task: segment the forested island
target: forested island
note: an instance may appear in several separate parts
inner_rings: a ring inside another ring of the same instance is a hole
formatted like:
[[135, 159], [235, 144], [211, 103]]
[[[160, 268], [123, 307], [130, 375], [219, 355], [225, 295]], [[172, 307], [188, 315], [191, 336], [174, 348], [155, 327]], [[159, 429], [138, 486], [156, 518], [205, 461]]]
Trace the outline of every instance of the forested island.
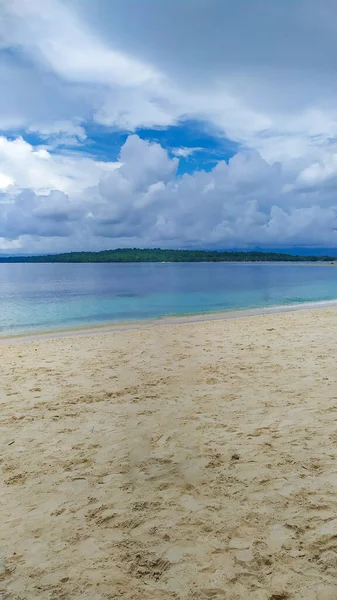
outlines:
[[107, 262], [120, 263], [155, 262], [267, 262], [332, 262], [337, 259], [333, 256], [301, 256], [275, 252], [259, 251], [219, 251], [197, 250], [185, 250], [147, 249], [128, 248], [124, 249], [118, 249], [95, 252], [72, 252], [59, 254], [27, 256], [18, 256], [0, 257], [0, 263], [94, 263]]

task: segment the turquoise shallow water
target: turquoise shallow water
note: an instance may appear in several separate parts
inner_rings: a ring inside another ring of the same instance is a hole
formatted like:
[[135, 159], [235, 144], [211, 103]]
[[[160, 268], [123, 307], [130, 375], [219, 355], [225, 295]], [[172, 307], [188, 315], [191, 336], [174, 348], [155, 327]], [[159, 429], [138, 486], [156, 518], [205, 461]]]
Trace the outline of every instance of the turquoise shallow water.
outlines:
[[273, 263], [260, 264], [228, 263], [166, 263], [142, 264], [0, 264], [0, 333], [4, 335], [37, 332], [102, 324], [116, 321], [136, 321], [172, 315], [181, 315], [333, 300], [337, 299], [337, 268], [330, 266], [313, 266]]

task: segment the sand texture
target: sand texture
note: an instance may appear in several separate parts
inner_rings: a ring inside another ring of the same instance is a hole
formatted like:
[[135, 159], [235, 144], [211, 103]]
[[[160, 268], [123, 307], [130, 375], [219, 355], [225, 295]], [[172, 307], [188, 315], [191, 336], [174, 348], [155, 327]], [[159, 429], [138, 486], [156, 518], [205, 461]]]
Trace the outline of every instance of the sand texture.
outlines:
[[1, 468], [0, 597], [6, 600], [118, 600], [247, 600], [337, 600], [337, 308], [209, 322], [159, 326], [137, 331], [101, 332], [97, 334], [0, 345], [1, 389]]

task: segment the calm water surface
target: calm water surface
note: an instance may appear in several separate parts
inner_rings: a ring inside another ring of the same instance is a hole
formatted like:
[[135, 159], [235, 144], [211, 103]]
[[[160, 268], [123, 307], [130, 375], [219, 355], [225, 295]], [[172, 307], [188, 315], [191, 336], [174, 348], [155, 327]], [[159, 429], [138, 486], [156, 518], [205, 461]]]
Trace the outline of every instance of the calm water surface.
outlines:
[[177, 315], [308, 302], [337, 299], [337, 267], [327, 266], [313, 266], [281, 264], [189, 263], [178, 264], [174, 263], [144, 264], [0, 264], [0, 333], [18, 333], [44, 331], [110, 322], [140, 320], [172, 315]]

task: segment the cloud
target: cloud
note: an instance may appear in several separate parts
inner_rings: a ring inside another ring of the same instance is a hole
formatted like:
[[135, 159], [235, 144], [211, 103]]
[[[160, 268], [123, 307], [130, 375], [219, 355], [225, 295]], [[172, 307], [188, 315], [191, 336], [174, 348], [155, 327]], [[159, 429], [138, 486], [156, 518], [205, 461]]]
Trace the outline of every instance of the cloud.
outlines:
[[178, 148], [172, 149], [172, 154], [173, 154], [178, 157], [187, 158], [195, 153], [196, 153], [203, 150], [203, 148], [198, 147], [192, 148], [194, 147], [182, 147]]
[[1, 214], [0, 227], [0, 236], [10, 240], [14, 240], [26, 235], [40, 237], [67, 237], [71, 235], [72, 231], [70, 224], [80, 217], [83, 209], [74, 203], [70, 202], [68, 197], [63, 193], [59, 191], [53, 191], [46, 195], [42, 195], [38, 196], [30, 190], [24, 190], [17, 195], [14, 202], [10, 202], [0, 205]]
[[[0, 45], [0, 75], [1, 83], [0, 106], [0, 130], [7, 131], [22, 129], [26, 131], [31, 129], [35, 131], [49, 127], [55, 128], [55, 123], [66, 121], [77, 124], [79, 116], [82, 121], [91, 117], [98, 93], [96, 89], [89, 86], [63, 82], [53, 71], [47, 70], [34, 61], [30, 60], [24, 48], [9, 47], [1, 51]], [[1, 24], [4, 24], [0, 7], [0, 39], [6, 37], [6, 33], [1, 31]]]
[[[60, 100], [64, 120], [74, 109], [74, 105], [78, 104], [77, 118], [85, 116], [89, 108], [96, 121], [106, 125], [115, 124], [122, 127], [133, 128], [138, 126], [156, 123], [162, 126], [172, 122], [172, 115], [165, 110], [163, 99], [165, 100], [167, 84], [165, 76], [150, 65], [113, 48], [91, 33], [84, 21], [64, 4], [53, 0], [46, 0], [42, 5], [40, 0], [10, 0], [5, 4], [0, 29], [3, 49], [8, 50], [9, 54], [5, 55], [5, 67], [9, 73], [4, 73], [6, 96], [15, 96], [18, 82], [34, 73], [36, 79], [41, 78], [43, 83], [37, 81], [38, 89], [44, 84], [47, 89], [42, 91], [44, 102], [51, 91], [48, 87], [52, 87]], [[42, 117], [36, 115], [34, 129], [50, 127], [59, 111], [52, 98], [49, 121], [46, 106], [42, 111]], [[6, 109], [10, 113], [6, 118], [8, 127], [24, 121], [24, 108], [16, 99], [17, 111]], [[29, 85], [30, 94], [32, 102], [37, 97]], [[17, 77], [11, 83], [9, 74], [12, 70]], [[23, 65], [21, 64], [22, 52], [25, 58]], [[87, 97], [87, 101], [80, 100], [80, 96]], [[13, 52], [18, 59], [13, 61]], [[3, 117], [5, 127], [6, 121]]]
[[117, 167], [116, 163], [100, 162], [84, 156], [72, 153], [58, 154], [52, 153], [42, 146], [35, 147], [20, 137], [12, 140], [0, 135], [0, 192], [2, 188], [12, 194], [24, 188], [40, 193], [47, 193], [51, 190], [56, 189], [67, 193], [78, 194], [91, 185], [97, 184], [104, 172], [108, 172]]
[[[198, 0], [167, 2], [128, 0], [5, 0], [0, 3], [0, 131], [0, 245], [16, 244], [22, 248], [62, 249], [127, 245], [203, 246], [274, 245], [306, 243], [336, 245], [336, 214], [337, 158], [336, 61], [337, 7], [335, 1], [298, 0], [294, 2]], [[166, 128], [187, 119], [202, 120], [218, 138], [226, 136], [242, 148], [228, 163], [220, 161], [212, 171], [178, 176], [179, 158], [197, 157], [199, 149], [184, 141], [169, 154], [163, 146], [142, 141], [137, 135], [130, 135], [121, 149], [119, 162], [102, 162], [82, 152], [90, 146], [89, 131], [95, 124], [108, 132], [119, 130], [135, 132], [140, 128]], [[37, 137], [40, 145], [26, 141]]]
[[[2, 67], [2, 92], [0, 125], [4, 128], [22, 125], [42, 130], [64, 121], [80, 123], [92, 118], [101, 125], [119, 127], [133, 131], [139, 127], [166, 127], [188, 117], [206, 120], [222, 135], [258, 151], [269, 162], [309, 156], [314, 160], [333, 145], [337, 134], [335, 41], [337, 30], [337, 9], [333, 0], [326, 0], [323, 8], [313, 0], [298, 0], [294, 3], [273, 3], [263, 0], [254, 5], [249, 0], [227, 3], [220, 0], [172, 2], [125, 0], [108, 1], [70, 0], [66, 3], [56, 0], [8, 0], [4, 3], [1, 36], [5, 52]], [[25, 99], [17, 91], [25, 87]]]
[[28, 132], [37, 134], [41, 140], [45, 140], [48, 149], [55, 149], [61, 146], [65, 147], [69, 146], [73, 148], [76, 146], [80, 146], [87, 140], [87, 135], [84, 127], [80, 123], [75, 120], [73, 122], [65, 120], [66, 121], [57, 121], [51, 124], [38, 126], [33, 125], [28, 128]]
[[157, 143], [149, 143], [132, 134], [121, 148], [118, 168], [103, 175], [98, 183], [77, 194], [53, 191], [48, 194], [38, 194], [25, 189], [15, 196], [4, 193], [0, 207], [0, 237], [10, 241], [20, 240], [21, 248], [29, 247], [39, 251], [76, 249], [81, 247], [96, 248], [137, 245], [148, 246], [212, 248], [247, 247], [256, 245], [281, 246], [296, 244], [333, 246], [337, 244], [337, 207], [330, 193], [320, 181], [308, 190], [296, 188], [299, 174], [285, 169], [279, 164], [270, 165], [255, 151], [239, 152], [227, 162], [220, 161], [211, 172], [198, 171], [191, 175], [177, 176], [178, 159], [169, 157], [168, 152]]
[[92, 34], [83, 21], [79, 20], [74, 12], [68, 9], [65, 4], [52, 0], [43, 0], [43, 12], [41, 0], [10, 0], [7, 4], [7, 9], [3, 23], [3, 45], [11, 47], [24, 47], [28, 56], [50, 69], [61, 77], [72, 82], [91, 83], [106, 85], [112, 84], [133, 86], [143, 84], [159, 77], [154, 69], [138, 60], [131, 58], [111, 48]]

